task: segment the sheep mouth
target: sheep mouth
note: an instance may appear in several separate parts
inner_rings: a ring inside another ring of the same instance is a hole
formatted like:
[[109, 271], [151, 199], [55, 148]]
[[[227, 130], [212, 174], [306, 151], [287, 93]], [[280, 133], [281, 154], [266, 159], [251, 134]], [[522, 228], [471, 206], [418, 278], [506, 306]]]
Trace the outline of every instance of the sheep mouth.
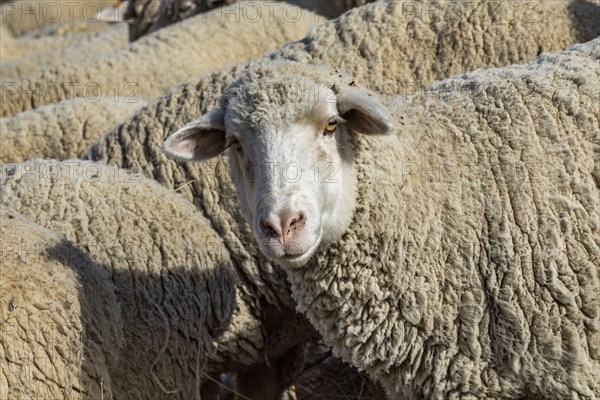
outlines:
[[274, 256], [274, 260], [283, 267], [286, 268], [295, 269], [303, 267], [312, 257], [316, 252], [320, 244], [321, 240], [321, 236], [320, 234], [316, 241], [311, 245], [309, 249], [301, 253], [285, 254], [281, 256], [275, 257]]

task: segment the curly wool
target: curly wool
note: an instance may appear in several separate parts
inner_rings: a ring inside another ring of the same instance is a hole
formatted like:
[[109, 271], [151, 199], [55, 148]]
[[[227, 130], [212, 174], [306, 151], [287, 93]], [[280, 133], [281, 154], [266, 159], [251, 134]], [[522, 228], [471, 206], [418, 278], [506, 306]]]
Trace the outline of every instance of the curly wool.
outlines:
[[34, 398], [59, 399], [109, 398], [112, 391], [110, 369], [120, 362], [119, 351], [123, 343], [121, 334], [122, 320], [113, 287], [104, 271], [82, 251], [59, 234], [45, 229], [11, 210], [1, 208], [0, 213], [0, 230], [2, 234], [2, 244], [0, 252], [0, 343], [0, 398], [17, 400]]
[[471, 73], [436, 84], [430, 90], [410, 98], [393, 100], [399, 128], [397, 137], [357, 137], [358, 199], [354, 219], [344, 238], [311, 261], [304, 269], [288, 271], [295, 300], [336, 355], [379, 380], [393, 398], [463, 399], [484, 398], [571, 398], [594, 399], [600, 397], [600, 275], [600, 194], [597, 162], [600, 113], [598, 105], [600, 38], [562, 53], [545, 54], [526, 64]]
[[[180, 10], [181, 2], [177, 0], [129, 0], [127, 14], [131, 20], [129, 20], [129, 41], [134, 41], [145, 35], [198, 14], [213, 10], [212, 12], [220, 13], [222, 11], [214, 11], [215, 8], [224, 6], [233, 3], [239, 0], [190, 0], [193, 5], [193, 10]], [[352, 8], [364, 5], [375, 0], [287, 0], [280, 6], [273, 4], [274, 10], [280, 11], [283, 7], [296, 6], [304, 9], [297, 11], [285, 11], [290, 16], [297, 12], [303, 12], [309, 10], [327, 18], [333, 18]]]
[[[215, 342], [228, 326], [234, 312], [236, 291], [231, 259], [221, 240], [208, 223], [190, 203], [152, 180], [112, 167], [79, 160], [57, 161], [33, 160], [22, 164], [7, 165], [0, 168], [0, 204], [28, 216], [46, 228], [62, 233], [89, 254], [91, 260], [105, 270], [115, 287], [123, 321], [122, 332], [124, 344], [119, 353], [119, 361], [110, 370], [113, 397], [126, 399], [189, 399], [197, 397], [208, 356], [215, 355]], [[259, 329], [256, 321], [246, 318], [248, 332]]]
[[237, 0], [191, 0], [194, 10], [186, 11], [179, 10], [182, 4], [180, 0], [130, 0], [128, 4], [126, 14], [128, 18], [129, 28], [129, 40], [134, 41], [143, 36], [198, 14], [206, 12], [214, 8], [230, 4]]
[[[439, 22], [428, 24], [419, 20], [402, 20], [399, 2], [380, 1], [350, 11], [336, 20], [319, 25], [304, 40], [288, 45], [270, 58], [299, 60], [311, 64], [328, 64], [343, 67], [367, 87], [376, 87], [388, 94], [396, 93], [398, 85], [388, 85], [392, 76], [394, 82], [420, 82], [424, 85], [453, 71], [462, 72], [469, 68], [479, 68], [487, 65], [523, 61], [536, 55], [539, 48], [556, 48], [575, 40], [577, 30], [568, 28], [566, 36], [556, 35], [543, 28], [549, 24], [571, 28], [578, 25], [582, 30], [600, 28], [586, 16], [573, 17], [588, 9], [587, 3], [552, 3], [552, 8], [539, 2], [540, 24], [525, 24], [513, 26], [508, 36], [501, 26], [509, 26], [507, 21], [494, 30], [478, 28], [479, 21], [472, 21], [466, 18], [452, 26]], [[294, 307], [284, 275], [261, 256], [240, 210], [226, 157], [200, 164], [182, 165], [167, 159], [159, 151], [166, 137], [200, 115], [217, 106], [225, 88], [247, 69], [247, 65], [239, 65], [207, 75], [195, 83], [184, 84], [172, 89], [171, 93], [157, 100], [103, 138], [86, 153], [85, 157], [141, 172], [155, 179], [170, 189], [180, 188], [180, 193], [195, 204], [211, 222], [239, 264], [238, 275], [247, 276], [248, 292], [257, 294], [260, 300], [275, 306]], [[446, 50], [438, 40], [442, 37], [452, 37]], [[480, 49], [484, 48], [500, 48], [487, 57]], [[467, 25], [472, 27], [463, 37], [460, 33]], [[364, 36], [364, 29], [368, 29], [372, 42]], [[472, 38], [474, 32], [478, 32], [477, 41]], [[436, 3], [423, 3], [435, 8]], [[259, 308], [259, 300], [255, 300], [254, 306]]]
[[[310, 25], [319, 22], [321, 18], [310, 12], [302, 12], [298, 20], [288, 18], [282, 13], [269, 14], [270, 1], [253, 2], [253, 10], [259, 7], [262, 17], [257, 20], [242, 15], [234, 9], [234, 15], [224, 21], [221, 14], [202, 14], [156, 32], [109, 53], [87, 59], [75, 65], [67, 62], [38, 70], [16, 82], [11, 79], [2, 80], [1, 97], [7, 101], [0, 102], [0, 116], [4, 117], [52, 103], [87, 95], [88, 86], [96, 88], [101, 94], [118, 92], [120, 96], [132, 95], [143, 98], [150, 98], [162, 95], [173, 85], [190, 78], [204, 74], [226, 65], [247, 61], [278, 48], [287, 42], [301, 38], [308, 32]], [[223, 15], [227, 15], [228, 10], [224, 10]]]
[[80, 98], [42, 107], [0, 120], [0, 128], [2, 144], [0, 148], [0, 163], [11, 163], [22, 162], [35, 158], [54, 158], [64, 160], [81, 156], [89, 146], [144, 105], [143, 101], [137, 99], [103, 97], [94, 101]]
[[[97, 58], [103, 54], [109, 53], [127, 44], [127, 28], [124, 23], [108, 27], [99, 26], [100, 31], [63, 32], [64, 28], [56, 27], [55, 31], [44, 30], [33, 36], [28, 35], [17, 39], [7, 38], [3, 31], [1, 59], [2, 67], [0, 73], [0, 79], [4, 82], [13, 82], [34, 75], [42, 70], [62, 66], [67, 59], [72, 64], [80, 63], [91, 57]], [[86, 95], [93, 96], [91, 88]], [[74, 29], [73, 25], [66, 25], [72, 29]], [[113, 87], [112, 94], [117, 90]]]
[[[600, 33], [597, 24], [585, 13], [597, 6], [586, 3], [552, 3], [552, 7], [539, 3], [539, 24], [533, 24], [517, 21], [508, 34], [508, 19], [497, 26], [490, 23], [486, 30], [466, 17], [453, 25], [402, 18], [399, 2], [381, 1], [349, 11], [336, 20], [320, 24], [303, 40], [290, 44], [267, 58], [299, 60], [313, 64], [327, 64], [343, 67], [358, 79], [359, 84], [378, 88], [388, 94], [393, 94], [403, 82], [417, 82], [421, 85], [428, 85], [432, 79], [445, 78], [450, 71], [462, 72], [468, 69], [524, 61], [535, 55], [540, 48], [553, 49], [573, 43], [585, 29]], [[295, 303], [291, 297], [285, 274], [261, 255], [240, 209], [236, 190], [230, 177], [227, 159], [223, 157], [200, 164], [180, 164], [165, 158], [159, 151], [166, 137], [200, 115], [217, 106], [225, 88], [247, 69], [247, 63], [215, 72], [196, 81], [173, 88], [169, 94], [155, 101], [103, 138], [86, 153], [85, 158], [104, 162], [143, 173], [171, 189], [177, 189], [186, 198], [195, 204], [223, 240], [236, 264], [235, 268], [240, 280], [238, 291], [245, 294], [245, 303], [265, 325], [271, 317], [264, 311], [270, 307], [283, 311], [284, 315], [293, 315]], [[264, 347], [252, 346], [252, 351], [241, 350], [237, 355], [248, 364], [264, 359]], [[551, 24], [565, 29], [564, 35], [556, 35], [545, 28]], [[443, 50], [446, 41], [440, 42], [442, 37], [452, 37], [447, 50]], [[490, 56], [485, 56], [484, 48], [497, 48]], [[460, 33], [465, 26], [472, 26], [464, 36]], [[372, 43], [364, 34], [365, 30], [373, 37]], [[427, 7], [436, 7], [436, 3], [426, 2]], [[241, 328], [232, 337], [244, 332]]]

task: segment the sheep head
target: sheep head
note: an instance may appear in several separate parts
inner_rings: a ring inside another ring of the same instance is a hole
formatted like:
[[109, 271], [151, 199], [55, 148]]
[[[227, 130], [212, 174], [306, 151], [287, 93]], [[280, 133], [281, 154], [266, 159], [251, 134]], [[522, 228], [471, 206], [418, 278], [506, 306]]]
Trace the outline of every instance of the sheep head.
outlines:
[[354, 80], [330, 68], [310, 66], [289, 62], [270, 62], [256, 65], [248, 70], [224, 92], [219, 108], [206, 114], [182, 128], [167, 139], [163, 146], [163, 152], [169, 157], [184, 161], [203, 161], [219, 155], [228, 150], [233, 179], [236, 184], [242, 207], [262, 252], [284, 267], [295, 268], [305, 265], [318, 249], [338, 240], [349, 227], [355, 206], [356, 192], [356, 175], [353, 163], [355, 134], [375, 135], [393, 133], [392, 119], [375, 94], [356, 86]]

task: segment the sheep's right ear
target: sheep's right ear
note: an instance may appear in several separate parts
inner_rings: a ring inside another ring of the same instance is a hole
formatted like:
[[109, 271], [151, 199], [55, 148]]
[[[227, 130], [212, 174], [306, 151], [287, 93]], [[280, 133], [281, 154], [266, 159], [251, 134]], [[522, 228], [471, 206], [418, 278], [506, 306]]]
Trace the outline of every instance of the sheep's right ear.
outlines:
[[221, 108], [207, 113], [198, 119], [188, 124], [167, 138], [161, 149], [164, 154], [170, 158], [182, 161], [203, 161], [217, 156], [227, 149], [226, 140], [224, 118], [225, 112]]

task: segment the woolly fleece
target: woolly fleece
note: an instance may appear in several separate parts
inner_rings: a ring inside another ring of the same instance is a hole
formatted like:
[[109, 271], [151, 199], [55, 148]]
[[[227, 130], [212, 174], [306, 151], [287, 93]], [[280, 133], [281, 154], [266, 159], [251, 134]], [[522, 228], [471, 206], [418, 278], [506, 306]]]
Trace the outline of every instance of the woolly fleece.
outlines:
[[[192, 0], [196, 7], [195, 10], [187, 12], [178, 12], [179, 2], [172, 0], [130, 0], [128, 7], [128, 12], [132, 18], [129, 22], [129, 37], [130, 41], [134, 41], [147, 34], [190, 17], [199, 13], [206, 12], [210, 10], [214, 13], [220, 13], [220, 10], [215, 11], [214, 8], [233, 3], [237, 0]], [[281, 3], [287, 3], [314, 12], [327, 18], [333, 18], [352, 8], [364, 5], [375, 0], [288, 0]], [[296, 11], [285, 10], [286, 14], [293, 16]], [[282, 9], [281, 6], [274, 5], [275, 9]]]
[[256, 21], [254, 15], [246, 17], [233, 9], [234, 15], [223, 21], [221, 14], [201, 14], [146, 36], [117, 50], [98, 57], [93, 57], [74, 65], [67, 62], [38, 71], [20, 81], [2, 80], [2, 99], [6, 100], [0, 104], [0, 116], [7, 116], [44, 105], [75, 97], [81, 97], [88, 86], [97, 87], [102, 94], [114, 92], [115, 88], [127, 94], [143, 98], [150, 98], [163, 95], [170, 86], [192, 77], [204, 74], [226, 65], [249, 60], [260, 56], [265, 52], [275, 50], [287, 42], [301, 38], [308, 32], [309, 26], [323, 19], [307, 11], [301, 13], [299, 20], [290, 19], [281, 13], [272, 13], [272, 21], [269, 13], [270, 1], [253, 2], [253, 10], [260, 8], [262, 17]]
[[0, 395], [2, 399], [93, 399], [109, 398], [111, 391], [110, 369], [118, 362], [119, 349], [122, 344], [120, 311], [115, 297], [113, 285], [109, 283], [105, 272], [89, 259], [88, 255], [57, 233], [45, 229], [11, 210], [1, 208], [0, 213], [1, 250], [0, 256]]
[[89, 146], [145, 104], [146, 103], [138, 99], [117, 98], [103, 97], [93, 102], [80, 98], [42, 107], [9, 117], [0, 119], [0, 163], [13, 163], [26, 161], [35, 158], [54, 158], [63, 160], [80, 157]]
[[0, 203], [24, 214], [45, 227], [64, 234], [88, 253], [91, 259], [105, 271], [116, 288], [117, 300], [121, 308], [124, 344], [120, 352], [119, 362], [111, 368], [112, 392], [116, 399], [196, 399], [208, 356], [215, 354], [215, 338], [227, 328], [235, 306], [235, 281], [230, 258], [219, 237], [195, 208], [181, 197], [153, 181], [117, 168], [76, 160], [60, 162], [33, 160], [26, 163], [3, 166], [0, 170]]
[[288, 271], [298, 309], [306, 315], [338, 356], [382, 382], [392, 398], [465, 399], [571, 398], [594, 399], [600, 397], [600, 192], [597, 162], [600, 133], [600, 38], [565, 52], [541, 55], [527, 64], [475, 72], [442, 82], [407, 100], [397, 96], [394, 106], [399, 128], [396, 136], [377, 137], [358, 136], [356, 163], [359, 181], [357, 207], [352, 225], [341, 241], [315, 257], [305, 268]]
[[111, 5], [115, 2], [111, 0], [77, 1], [68, 0], [20, 0], [3, 4], [0, 8], [0, 18], [2, 22], [2, 26], [14, 37], [20, 37], [24, 35], [53, 25], [72, 24], [81, 26], [82, 21], [91, 29], [105, 24], [99, 23], [94, 19], [95, 13]]
[[[127, 28], [125, 24], [120, 24], [97, 32], [91, 32], [87, 31], [67, 34], [63, 36], [49, 35], [43, 35], [39, 37], [31, 37], [27, 36], [17, 39], [7, 39], [8, 51], [4, 51], [4, 42], [0, 60], [1, 64], [0, 79], [5, 82], [18, 80], [54, 66], [61, 66], [67, 59], [72, 65], [85, 60], [90, 57], [98, 57], [103, 54], [113, 51], [127, 44]], [[5, 41], [4, 35], [1, 41]]]
[[[576, 40], [580, 32], [591, 30], [600, 33], [600, 27], [588, 17], [599, 6], [586, 3], [538, 3], [539, 22], [535, 24], [498, 19], [497, 23], [476, 19], [477, 13], [452, 23], [441, 21], [429, 22], [402, 17], [401, 2], [380, 1], [349, 11], [336, 20], [318, 25], [305, 39], [288, 45], [268, 58], [297, 60], [311, 64], [328, 64], [343, 67], [363, 85], [377, 88], [387, 94], [397, 93], [405, 81], [427, 86], [433, 79], [446, 77], [450, 72], [461, 72], [490, 65], [524, 61], [536, 55], [539, 49], [558, 48]], [[246, 69], [248, 65], [239, 65], [206, 75], [195, 83], [184, 84], [172, 89], [171, 93], [157, 100], [100, 140], [84, 157], [141, 172], [171, 189], [180, 188], [179, 192], [195, 204], [210, 221], [238, 263], [238, 274], [247, 277], [242, 281], [252, 283], [250, 290], [269, 304], [279, 307], [294, 307], [284, 275], [260, 254], [239, 206], [235, 189], [230, 177], [226, 157], [199, 164], [184, 165], [167, 159], [159, 152], [166, 137], [200, 115], [216, 107], [224, 89]], [[557, 25], [561, 34], [548, 31], [548, 25]], [[436, 7], [436, 3], [422, 3], [430, 8]], [[372, 40], [365, 37], [366, 30]]]

